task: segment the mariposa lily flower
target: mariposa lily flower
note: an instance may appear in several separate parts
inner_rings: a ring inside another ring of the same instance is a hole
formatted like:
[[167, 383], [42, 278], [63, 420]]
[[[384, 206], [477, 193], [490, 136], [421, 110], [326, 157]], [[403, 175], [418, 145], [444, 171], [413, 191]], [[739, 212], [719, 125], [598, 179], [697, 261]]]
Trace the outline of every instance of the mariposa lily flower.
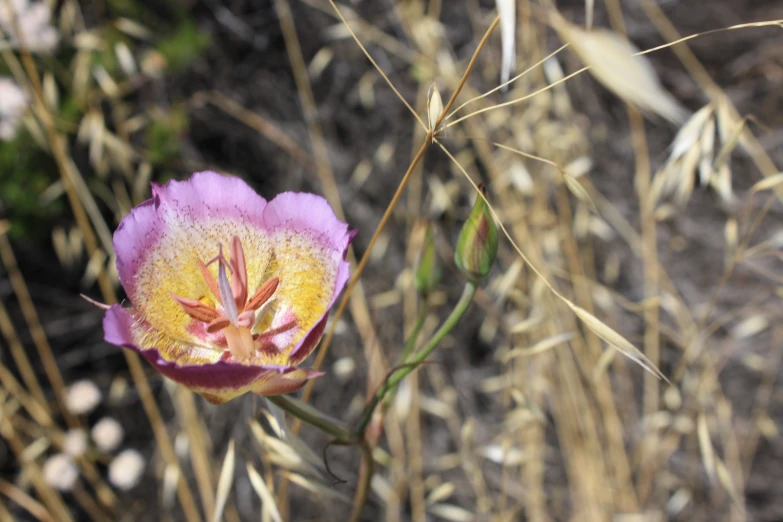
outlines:
[[113, 237], [119, 278], [132, 305], [130, 309], [116, 304], [107, 308], [103, 323], [106, 341], [138, 352], [163, 375], [192, 389], [212, 403], [222, 403], [248, 392], [271, 396], [294, 391], [321, 373], [297, 367], [314, 349], [323, 334], [329, 311], [350, 276], [345, 254], [354, 233], [336, 217], [324, 197], [302, 193], [284, 193], [267, 202], [240, 179], [202, 171], [184, 182], [172, 181], [162, 186], [153, 184], [152, 198], [137, 206], [122, 221]]

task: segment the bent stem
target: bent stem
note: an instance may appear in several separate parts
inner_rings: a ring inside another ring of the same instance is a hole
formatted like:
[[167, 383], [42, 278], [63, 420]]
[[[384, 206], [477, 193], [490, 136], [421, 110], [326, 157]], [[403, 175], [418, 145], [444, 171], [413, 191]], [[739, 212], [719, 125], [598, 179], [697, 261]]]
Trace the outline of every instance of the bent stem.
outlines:
[[354, 432], [354, 438], [363, 440], [365, 431], [379, 402], [421, 363], [425, 361], [442, 340], [449, 334], [458, 323], [466, 312], [478, 288], [474, 282], [467, 282], [461, 297], [450, 315], [426, 345], [409, 360], [404, 361], [404, 366], [400, 367], [393, 371], [373, 397], [365, 409], [363, 416], [357, 428]]

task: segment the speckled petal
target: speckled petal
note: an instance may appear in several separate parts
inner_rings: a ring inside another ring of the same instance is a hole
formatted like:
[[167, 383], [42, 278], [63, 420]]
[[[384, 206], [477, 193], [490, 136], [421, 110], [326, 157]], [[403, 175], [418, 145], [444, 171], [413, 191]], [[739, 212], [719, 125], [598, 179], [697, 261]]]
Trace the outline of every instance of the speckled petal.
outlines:
[[[273, 239], [274, 247], [274, 272], [281, 282], [277, 293], [281, 308], [289, 310], [297, 319], [300, 329], [282, 352], [295, 361], [303, 361], [316, 345], [323, 331], [322, 323], [349, 278], [349, 265], [345, 260], [345, 254], [355, 233], [348, 230], [347, 224], [338, 219], [325, 199], [314, 194], [283, 193], [271, 200], [264, 211], [264, 222]], [[320, 333], [317, 337], [311, 333], [320, 329]]]

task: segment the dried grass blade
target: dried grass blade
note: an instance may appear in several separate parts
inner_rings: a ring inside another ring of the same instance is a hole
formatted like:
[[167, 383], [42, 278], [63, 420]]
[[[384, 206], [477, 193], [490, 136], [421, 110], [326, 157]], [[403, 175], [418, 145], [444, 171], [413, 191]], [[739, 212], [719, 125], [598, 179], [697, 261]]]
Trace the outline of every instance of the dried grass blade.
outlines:
[[273, 495], [268, 488], [262, 477], [249, 462], [247, 466], [248, 475], [252, 486], [261, 500], [262, 506], [262, 510], [276, 522], [284, 522], [279, 511]]
[[298, 485], [310, 491], [316, 495], [326, 498], [333, 499], [347, 504], [351, 503], [350, 497], [332, 488], [319, 483], [300, 474], [294, 473], [285, 473], [285, 475], [290, 481], [290, 482]]
[[[727, 161], [729, 156], [736, 147], [742, 135], [746, 130], [747, 126], [747, 122], [750, 118], [748, 115], [739, 122], [733, 127], [731, 134], [725, 131], [721, 132], [721, 139], [723, 143], [715, 159], [713, 169], [723, 165]], [[721, 124], [720, 128], [724, 130], [725, 126]]]
[[672, 143], [672, 150], [668, 159], [675, 159], [681, 156], [693, 146], [698, 140], [707, 121], [713, 113], [714, 108], [712, 104], [708, 104], [700, 109], [681, 127]]
[[225, 507], [233, 482], [235, 466], [235, 461], [234, 440], [231, 440], [228, 447], [219, 478], [216, 495], [215, 506], [215, 510], [211, 519], [214, 522], [219, 522], [222, 518]]
[[699, 414], [697, 421], [697, 428], [699, 445], [702, 456], [703, 465], [707, 474], [711, 480], [715, 478], [715, 459], [714, 450], [710, 438], [709, 431], [705, 414], [703, 412]]
[[752, 194], [762, 191], [772, 189], [782, 184], [783, 184], [783, 171], [781, 173], [768, 177], [754, 184], [751, 188], [749, 192]]
[[476, 514], [461, 507], [450, 504], [435, 504], [428, 508], [429, 512], [438, 517], [455, 522], [473, 522], [476, 518]]
[[584, 309], [566, 300], [566, 302], [574, 312], [587, 327], [600, 338], [611, 345], [627, 357], [634, 361], [646, 370], [659, 378], [669, 382], [660, 370], [638, 349], [620, 334], [601, 321], [595, 316]]
[[591, 210], [597, 214], [598, 211], [596, 206], [585, 189], [578, 180], [563, 172], [565, 183], [569, 191], [579, 200], [589, 206]]
[[569, 42], [572, 48], [597, 80], [621, 98], [631, 103], [644, 111], [654, 113], [674, 123], [683, 123], [688, 112], [662, 87], [652, 66], [628, 40], [613, 32], [601, 29], [586, 31], [568, 22], [555, 12], [551, 19], [552, 24], [563, 40]]
[[741, 499], [735, 487], [730, 473], [728, 469], [721, 459], [716, 459], [716, 472], [719, 483], [728, 494], [735, 506], [740, 507], [742, 506]]
[[570, 340], [575, 336], [574, 332], [567, 332], [565, 333], [557, 334], [539, 341], [533, 345], [528, 347], [521, 347], [515, 348], [505, 354], [502, 358], [502, 362], [506, 363], [515, 358], [520, 357], [527, 357], [539, 354], [553, 348]]

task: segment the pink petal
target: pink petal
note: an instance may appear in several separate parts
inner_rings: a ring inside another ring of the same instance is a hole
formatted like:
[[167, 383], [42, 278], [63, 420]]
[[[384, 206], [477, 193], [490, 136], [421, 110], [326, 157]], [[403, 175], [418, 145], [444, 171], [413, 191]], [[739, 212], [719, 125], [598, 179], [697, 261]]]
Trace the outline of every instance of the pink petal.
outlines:
[[[162, 206], [176, 214], [185, 223], [195, 221], [212, 216], [226, 217], [248, 221], [257, 226], [262, 227], [264, 210], [267, 204], [266, 200], [258, 194], [239, 177], [221, 175], [211, 171], [196, 172], [186, 181], [170, 181], [164, 185], [152, 184], [153, 198], [159, 198]], [[227, 242], [231, 240], [230, 236], [223, 240]]]
[[[289, 352], [290, 360], [303, 361], [312, 351], [322, 336], [328, 314], [348, 280], [350, 266], [345, 257], [350, 243], [357, 232], [348, 230], [348, 225], [337, 218], [328, 202], [323, 197], [312, 194], [287, 192], [279, 195], [270, 201], [264, 212], [265, 226], [272, 231], [284, 242], [289, 235], [309, 236], [323, 251], [329, 261], [336, 263], [337, 267], [334, 285], [330, 290], [330, 299], [322, 314], [315, 320]], [[284, 275], [280, 283], [286, 284]], [[277, 250], [282, 248], [278, 243]]]
[[308, 234], [312, 236], [328, 248], [341, 253], [345, 252], [352, 237], [347, 224], [338, 219], [333, 210], [325, 198], [314, 194], [286, 192], [278, 195], [269, 202], [263, 213], [264, 224], [270, 232], [286, 229], [297, 233]]
[[113, 236], [113, 243], [116, 256], [116, 264], [120, 281], [129, 296], [135, 293], [134, 277], [137, 272], [154, 245], [159, 241], [167, 227], [157, 216], [157, 209], [159, 202], [156, 197], [144, 202], [132, 209], [130, 213], [123, 218]]

